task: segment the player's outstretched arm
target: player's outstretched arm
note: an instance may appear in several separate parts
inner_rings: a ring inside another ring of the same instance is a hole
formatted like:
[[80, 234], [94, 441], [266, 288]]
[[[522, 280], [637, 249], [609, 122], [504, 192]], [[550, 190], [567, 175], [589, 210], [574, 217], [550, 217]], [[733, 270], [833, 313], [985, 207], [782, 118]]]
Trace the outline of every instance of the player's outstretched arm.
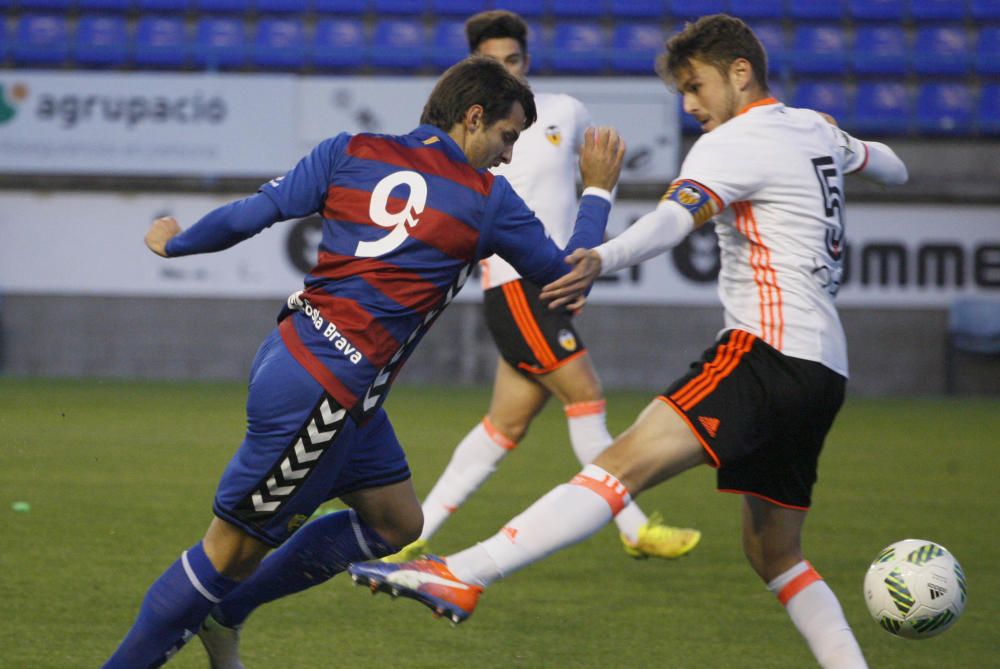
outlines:
[[622, 234], [593, 249], [576, 251], [566, 259], [575, 266], [571, 272], [544, 287], [540, 295], [541, 299], [550, 301], [550, 309], [571, 303], [576, 295], [587, 289], [600, 274], [608, 274], [639, 263], [662, 253], [679, 243], [694, 228], [694, 218], [685, 208], [672, 201], [667, 200], [660, 203], [657, 208], [641, 217]]
[[183, 231], [173, 217], [163, 217], [155, 220], [145, 238], [147, 248], [164, 257], [172, 257], [224, 250], [256, 234], [283, 218], [279, 210], [270, 197], [261, 192], [250, 197], [221, 206], [207, 214], [189, 228]]
[[582, 308], [585, 294], [601, 273], [602, 260], [600, 254], [593, 249], [577, 249], [566, 257], [566, 262], [573, 266], [572, 270], [557, 280], [544, 287], [540, 294], [541, 299], [548, 302], [550, 310], [564, 307], [574, 310]]
[[[906, 166], [890, 147], [880, 142], [870, 141], [861, 141], [845, 132], [841, 133], [845, 141], [844, 148], [854, 154], [858, 155], [861, 162], [860, 166], [853, 169], [849, 174], [858, 174], [870, 180], [883, 185], [903, 185], [908, 179], [908, 172]], [[835, 118], [826, 113], [816, 111], [830, 126], [839, 127]]]
[[908, 170], [903, 162], [890, 147], [880, 142], [868, 141], [863, 143], [864, 147], [867, 152], [867, 160], [860, 169], [854, 172], [870, 180], [883, 185], [902, 185], [908, 181]]
[[482, 250], [483, 254], [496, 253], [512, 264], [522, 276], [539, 285], [544, 285], [569, 272], [565, 259], [575, 250], [593, 247], [599, 244], [603, 238], [611, 203], [610, 189], [614, 188], [620, 174], [626, 146], [613, 128], [588, 128], [585, 134], [584, 145], [580, 153], [580, 165], [585, 187], [580, 201], [573, 233], [562, 250], [548, 236], [542, 223], [502, 177], [496, 179], [499, 201], [489, 235]]

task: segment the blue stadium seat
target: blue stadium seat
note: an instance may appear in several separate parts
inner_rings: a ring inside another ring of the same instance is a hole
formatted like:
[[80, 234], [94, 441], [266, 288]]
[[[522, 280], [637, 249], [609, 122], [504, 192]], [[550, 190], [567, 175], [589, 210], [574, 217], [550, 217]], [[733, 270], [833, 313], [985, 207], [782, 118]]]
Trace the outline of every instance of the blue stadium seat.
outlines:
[[730, 9], [728, 0], [672, 0], [670, 13], [677, 19], [684, 21], [689, 21], [707, 15], [726, 12]]
[[839, 21], [845, 16], [845, 0], [788, 0], [788, 16], [797, 21]]
[[428, 0], [373, 0], [372, 5], [372, 9], [378, 16], [393, 15], [402, 16], [406, 15], [411, 16], [422, 15], [428, 10]]
[[79, 18], [75, 35], [74, 58], [75, 62], [81, 65], [114, 67], [126, 64], [128, 57], [129, 40], [127, 23], [124, 16], [110, 15], [84, 15]]
[[974, 109], [972, 93], [967, 85], [958, 83], [925, 83], [919, 87], [917, 95], [916, 120], [918, 131], [930, 134], [961, 135], [969, 133], [973, 129], [974, 119]]
[[902, 26], [888, 24], [860, 25], [856, 32], [851, 57], [853, 71], [858, 74], [871, 75], [906, 74], [909, 68], [909, 52], [907, 47], [906, 34]]
[[526, 18], [530, 17], [534, 18], [543, 16], [545, 13], [545, 3], [538, 0], [495, 0], [492, 5], [496, 9], [503, 9], [514, 12]]
[[439, 16], [460, 16], [464, 18], [486, 10], [488, 6], [487, 0], [432, 0], [431, 5], [431, 10], [434, 15]]
[[913, 69], [918, 75], [963, 75], [969, 70], [972, 51], [965, 28], [957, 26], [927, 26], [918, 28], [914, 46]]
[[262, 18], [257, 23], [251, 60], [254, 66], [263, 69], [278, 69], [288, 71], [298, 70], [306, 65], [306, 33], [303, 23], [296, 18]]
[[770, 96], [781, 102], [785, 102], [788, 98], [785, 86], [780, 80], [770, 80], [770, 78], [768, 83]]
[[906, 8], [903, 0], [848, 0], [847, 9], [849, 17], [854, 21], [869, 21], [902, 22], [906, 16]]
[[780, 20], [784, 18], [785, 14], [785, 4], [784, 0], [730, 0], [730, 5], [729, 12], [733, 15], [738, 17], [748, 22], [754, 20]]
[[958, 354], [996, 358], [1000, 357], [1000, 301], [989, 298], [964, 297], [956, 299], [950, 306], [947, 334], [945, 366], [945, 386], [947, 394], [954, 394], [956, 390]]
[[985, 76], [995, 76], [1000, 75], [1000, 27], [991, 27], [980, 28], [977, 44], [975, 59], [975, 71], [979, 74]]
[[74, 4], [73, 0], [19, 0], [18, 5], [20, 10], [29, 12], [55, 10], [69, 10]]
[[193, 0], [136, 0], [138, 8], [140, 12], [186, 12], [191, 8]]
[[196, 11], [203, 13], [222, 13], [239, 14], [249, 11], [253, 6], [252, 0], [194, 0], [194, 7]]
[[119, 11], [123, 12], [131, 9], [133, 4], [133, 0], [77, 0], [77, 8], [81, 11]]
[[256, 10], [261, 13], [285, 14], [300, 13], [306, 12], [309, 8], [309, 0], [256, 0], [255, 5]]
[[368, 11], [370, 3], [366, 0], [313, 0], [313, 6], [315, 11], [320, 14], [333, 14], [337, 16], [346, 15], [361, 15]]
[[665, 36], [659, 26], [646, 22], [641, 23], [619, 23], [614, 28], [612, 40], [611, 66], [616, 73], [632, 73], [651, 74], [654, 70], [654, 62], [657, 55], [663, 48]]
[[194, 60], [199, 67], [211, 69], [228, 69], [239, 68], [245, 64], [247, 52], [245, 25], [242, 18], [226, 17], [203, 17], [196, 23], [196, 35], [194, 47]]
[[851, 131], [857, 134], [896, 135], [908, 133], [912, 109], [912, 103], [905, 85], [896, 81], [891, 82], [867, 82], [859, 84], [854, 100], [851, 124]]
[[602, 16], [605, 10], [603, 0], [549, 0], [549, 8], [552, 15], [557, 19], [566, 18], [597, 18]]
[[850, 127], [848, 92], [846, 85], [841, 81], [830, 80], [826, 81], [798, 81], [792, 100], [792, 106], [806, 108], [826, 113], [834, 117], [841, 126]]
[[156, 16], [141, 16], [136, 23], [133, 58], [136, 65], [142, 67], [182, 68], [187, 64], [190, 48], [183, 19], [176, 17]]
[[419, 20], [407, 19], [384, 19], [377, 22], [374, 29], [370, 61], [375, 67], [411, 70], [421, 68], [425, 64], [426, 39], [423, 25]]
[[18, 65], [58, 65], [64, 62], [69, 54], [69, 25], [65, 16], [50, 14], [24, 14], [18, 19], [15, 30], [15, 37], [10, 50], [13, 62]]
[[[7, 56], [9, 39], [8, 38], [8, 31], [6, 21], [0, 21], [0, 63], [5, 60]], [[0, 0], [1, 4], [4, 0]]]
[[842, 74], [846, 71], [847, 53], [845, 35], [843, 29], [834, 24], [809, 24], [797, 26], [794, 31], [792, 52], [789, 59], [792, 72], [808, 74]]
[[751, 24], [752, 29], [767, 51], [769, 76], [782, 77], [788, 61], [788, 52], [785, 31], [780, 23]]
[[531, 70], [538, 71], [545, 69], [547, 66], [548, 53], [550, 49], [551, 32], [546, 30], [542, 23], [534, 21], [528, 21], [527, 49], [531, 60]]
[[966, 0], [911, 0], [910, 11], [912, 18], [916, 21], [963, 21], [966, 17]]
[[555, 71], [582, 74], [593, 74], [601, 71], [605, 65], [607, 46], [602, 27], [596, 23], [573, 22], [569, 23], [556, 24], [553, 31], [552, 47], [549, 51], [548, 65]]
[[439, 20], [433, 28], [432, 48], [430, 59], [433, 65], [443, 70], [469, 55], [467, 38], [465, 34], [464, 21], [456, 20]]
[[660, 19], [664, 18], [669, 14], [665, 0], [608, 0], [608, 4], [610, 16], [615, 19], [626, 19], [647, 18]]
[[983, 86], [980, 96], [977, 115], [978, 119], [977, 127], [980, 133], [991, 135], [1000, 135], [1000, 84], [991, 84]]
[[1000, 0], [972, 0], [970, 7], [970, 15], [974, 22], [1000, 22]]
[[324, 70], [352, 70], [362, 67], [365, 63], [367, 44], [364, 26], [361, 20], [356, 18], [320, 18], [316, 23], [312, 46], [311, 60], [314, 67]]

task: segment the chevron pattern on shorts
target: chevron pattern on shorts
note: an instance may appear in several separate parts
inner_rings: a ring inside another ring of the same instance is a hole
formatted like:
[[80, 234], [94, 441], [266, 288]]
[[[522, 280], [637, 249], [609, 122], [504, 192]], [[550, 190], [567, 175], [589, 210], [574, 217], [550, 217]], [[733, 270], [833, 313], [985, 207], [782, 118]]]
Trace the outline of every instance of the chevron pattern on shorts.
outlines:
[[291, 446], [287, 449], [279, 462], [249, 497], [240, 504], [240, 509], [257, 518], [272, 514], [294, 494], [308, 476], [319, 459], [334, 440], [348, 413], [326, 394], [314, 410]]

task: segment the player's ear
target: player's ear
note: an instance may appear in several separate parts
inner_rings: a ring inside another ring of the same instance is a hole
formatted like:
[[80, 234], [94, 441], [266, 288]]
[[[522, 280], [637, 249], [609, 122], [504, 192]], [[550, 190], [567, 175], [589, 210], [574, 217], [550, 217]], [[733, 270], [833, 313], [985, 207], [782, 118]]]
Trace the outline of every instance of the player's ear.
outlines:
[[475, 132], [483, 124], [484, 114], [484, 108], [480, 105], [476, 104], [468, 108], [465, 115], [465, 127], [468, 132]]
[[730, 66], [730, 75], [737, 86], [740, 90], [745, 90], [754, 80], [753, 68], [750, 62], [743, 58], [736, 58]]
[[529, 54], [525, 52], [523, 55], [523, 59], [522, 76], [527, 76], [528, 72], [529, 72], [531, 63], [531, 59]]

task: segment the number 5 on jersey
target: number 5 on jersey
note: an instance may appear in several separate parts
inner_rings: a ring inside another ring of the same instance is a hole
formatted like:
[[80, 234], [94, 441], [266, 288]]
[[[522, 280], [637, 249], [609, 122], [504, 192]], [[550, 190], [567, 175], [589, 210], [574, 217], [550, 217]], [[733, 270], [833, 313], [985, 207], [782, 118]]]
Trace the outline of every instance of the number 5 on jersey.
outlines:
[[[356, 257], [375, 257], [383, 255], [395, 249], [403, 243], [408, 236], [408, 228], [417, 225], [419, 221], [418, 217], [425, 208], [427, 196], [427, 183], [419, 173], [411, 171], [399, 171], [386, 176], [373, 188], [369, 209], [369, 216], [372, 222], [384, 228], [391, 228], [390, 232], [380, 239], [371, 242], [365, 241], [359, 242], [355, 251]], [[390, 196], [393, 190], [400, 185], [408, 186], [409, 192], [405, 204], [400, 211], [393, 213], [388, 211]]]

